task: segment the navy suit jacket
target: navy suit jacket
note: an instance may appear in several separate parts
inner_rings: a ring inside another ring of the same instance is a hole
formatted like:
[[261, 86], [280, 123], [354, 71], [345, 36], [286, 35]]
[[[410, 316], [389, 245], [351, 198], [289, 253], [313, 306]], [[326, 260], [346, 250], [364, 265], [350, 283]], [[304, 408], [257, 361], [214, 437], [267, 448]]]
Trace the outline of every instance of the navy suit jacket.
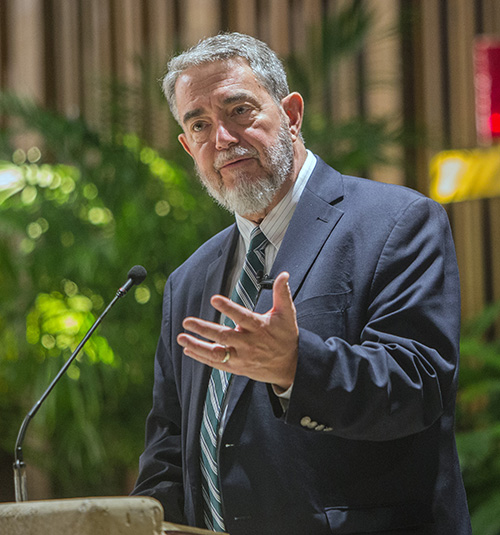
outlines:
[[[269, 276], [288, 270], [300, 330], [298, 366], [289, 406], [285, 413], [267, 384], [233, 376], [219, 452], [219, 464], [226, 529], [233, 535], [392, 533], [446, 535], [470, 534], [470, 524], [454, 439], [454, 410], [458, 369], [460, 314], [459, 283], [454, 249], [446, 213], [438, 204], [409, 189], [341, 175], [319, 160], [301, 197]], [[169, 277], [165, 292], [161, 334], [156, 355], [153, 406], [146, 425], [146, 447], [140, 461], [140, 474], [133, 493], [154, 496], [162, 503], [168, 520], [203, 526], [199, 455], [199, 438], [202, 409], [211, 369], [185, 356], [175, 340], [185, 316], [196, 316], [218, 322], [218, 316], [208, 301], [214, 293], [227, 293], [226, 282], [239, 232], [234, 225], [209, 240]], [[272, 305], [272, 291], [263, 291], [256, 310], [267, 311]]]

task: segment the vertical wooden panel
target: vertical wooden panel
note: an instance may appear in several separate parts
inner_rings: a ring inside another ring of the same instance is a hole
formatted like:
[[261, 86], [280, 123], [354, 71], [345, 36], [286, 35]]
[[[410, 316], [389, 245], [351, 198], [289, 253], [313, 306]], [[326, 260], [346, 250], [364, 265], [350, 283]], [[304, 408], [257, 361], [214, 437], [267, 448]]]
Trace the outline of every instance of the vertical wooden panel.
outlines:
[[[391, 128], [398, 128], [402, 125], [400, 111], [402, 107], [401, 74], [400, 43], [397, 31], [399, 23], [399, 3], [395, 0], [387, 0], [383, 3], [374, 0], [370, 0], [366, 3], [368, 8], [374, 15], [374, 25], [371, 29], [365, 51], [366, 73], [368, 84], [366, 100], [367, 114], [370, 118], [388, 117], [392, 118]], [[399, 184], [403, 184], [403, 173], [401, 167], [397, 164], [378, 165], [370, 170], [371, 177], [377, 180]], [[395, 162], [401, 161], [402, 156], [401, 147], [393, 146], [387, 148], [388, 155]]]
[[[490, 240], [489, 244], [490, 250], [490, 260], [491, 262], [490, 271], [492, 279], [491, 282], [491, 286], [492, 294], [490, 298], [492, 302], [500, 302], [500, 198], [489, 200], [490, 218]], [[496, 324], [496, 334], [500, 339], [500, 317]]]
[[261, 36], [280, 57], [286, 57], [290, 51], [289, 42], [289, 8], [287, 0], [275, 0], [267, 3], [269, 11], [264, 17], [261, 25], [264, 30]]
[[128, 90], [121, 96], [127, 113], [125, 117], [119, 119], [125, 122], [124, 129], [131, 131], [140, 132], [143, 114], [143, 100], [138, 92], [141, 81], [141, 72], [139, 60], [141, 56], [144, 39], [143, 30], [143, 12], [141, 4], [135, 0], [121, 0], [113, 4], [113, 14], [115, 29], [114, 33], [115, 65], [116, 72], [114, 73], [121, 84]]
[[144, 118], [145, 122], [144, 126], [148, 141], [156, 146], [164, 146], [168, 144], [170, 129], [174, 126], [170, 118], [167, 106], [158, 81], [165, 72], [168, 60], [174, 52], [178, 30], [175, 26], [174, 5], [173, 0], [148, 0], [147, 24], [146, 28], [147, 48], [144, 58], [148, 65], [149, 75], [145, 82], [145, 90], [149, 106]]
[[146, 37], [148, 44], [148, 53], [153, 57], [153, 62], [161, 66], [165, 66], [167, 59], [173, 54], [176, 41], [176, 34], [178, 30], [175, 26], [174, 9], [173, 0], [147, 0], [148, 7], [147, 14], [147, 33]]
[[500, 33], [500, 2], [497, 0], [483, 0], [482, 4], [483, 6], [483, 18], [482, 23], [483, 29], [483, 33], [488, 34], [495, 34], [498, 36]]
[[460, 272], [462, 293], [462, 307], [464, 318], [469, 318], [478, 314], [482, 311], [485, 305], [485, 271], [483, 234], [484, 236], [483, 221], [480, 201], [469, 201], [451, 206], [453, 215], [455, 244]]
[[80, 115], [81, 83], [81, 69], [79, 51], [80, 46], [79, 39], [79, 19], [78, 6], [76, 0], [54, 0], [53, 4], [54, 44], [54, 56], [56, 60], [55, 72], [56, 76], [56, 83], [57, 105], [59, 110], [68, 116], [73, 117]]
[[[354, 118], [359, 115], [359, 94], [358, 59], [358, 55], [342, 58], [338, 66], [336, 75], [332, 80], [332, 101], [333, 119], [339, 121], [347, 121]], [[337, 11], [346, 7], [350, 3], [350, 0], [340, 0], [336, 5]]]
[[218, 33], [220, 26], [220, 13], [218, 0], [183, 0], [181, 5], [182, 29], [182, 46], [185, 47], [194, 45], [202, 38]]
[[[10, 2], [6, 7], [7, 23], [4, 27], [8, 28], [9, 32], [4, 41], [6, 45], [6, 66], [2, 69], [4, 73], [4, 89], [14, 92], [20, 96], [30, 98], [42, 104], [45, 98], [44, 46], [43, 28], [39, 22], [43, 20], [43, 5], [42, 0], [21, 0], [17, 2]], [[12, 140], [14, 146], [27, 150], [31, 147], [39, 144], [39, 136], [32, 133], [23, 133]]]
[[135, 83], [138, 79], [138, 71], [137, 60], [140, 56], [142, 49], [143, 36], [142, 13], [141, 4], [135, 0], [122, 0], [114, 3], [114, 16], [116, 27], [114, 44], [116, 55], [116, 73], [119, 78], [127, 83]]
[[7, 88], [21, 95], [29, 96], [43, 103], [44, 96], [44, 83], [43, 28], [40, 23], [43, 19], [43, 0], [18, 0], [8, 3], [6, 12], [8, 18], [7, 27], [9, 32], [6, 39], [7, 43], [8, 62], [5, 71], [5, 83]]
[[476, 145], [476, 139], [474, 105], [473, 60], [473, 49], [475, 25], [475, 16], [474, 3], [469, 0], [455, 0], [449, 3], [448, 15], [449, 41], [450, 91], [450, 111], [451, 139], [454, 147], [465, 148]]
[[[6, 77], [7, 55], [7, 35], [8, 31], [7, 18], [7, 11], [6, 0], [0, 0], [0, 88], [5, 87], [6, 85]], [[1, 116], [0, 119], [1, 122]]]
[[322, 11], [321, 0], [295, 0], [293, 5], [291, 14], [292, 20], [292, 42], [294, 51], [303, 51], [307, 49], [311, 35], [312, 28], [320, 22], [322, 17]]
[[82, 44], [83, 98], [83, 112], [90, 125], [98, 129], [109, 122], [109, 107], [106, 102], [106, 95], [105, 86], [111, 82], [111, 40], [109, 31], [111, 18], [109, 0], [87, 0], [82, 3]]
[[444, 64], [443, 51], [441, 46], [442, 30], [440, 26], [440, 6], [436, 0], [421, 0], [417, 12], [412, 16], [417, 17], [417, 27], [415, 47], [416, 68], [415, 79], [417, 84], [416, 91], [414, 118], [418, 128], [425, 127], [426, 143], [419, 148], [417, 159], [418, 171], [417, 178], [422, 192], [428, 192], [429, 186], [429, 163], [431, 158], [439, 149], [444, 147], [444, 129], [445, 112], [443, 105]]
[[257, 11], [256, 0], [233, 0], [230, 6], [230, 18], [229, 20], [232, 30], [238, 32], [256, 36], [257, 34]]
[[[467, 148], [476, 145], [474, 104], [473, 65], [473, 50], [475, 19], [474, 4], [468, 0], [457, 0], [449, 3], [448, 16], [449, 42], [450, 96], [450, 115], [448, 119], [450, 126], [450, 138], [453, 148]], [[482, 207], [480, 200], [454, 204], [452, 211], [455, 230], [455, 239], [461, 277], [463, 310], [465, 318], [476, 315], [485, 307], [485, 261], [483, 237], [484, 233], [484, 221], [481, 213]]]
[[[314, 24], [316, 24], [321, 21], [323, 14], [322, 2], [319, 0], [304, 0], [301, 2], [302, 10], [301, 14], [304, 27], [309, 28]], [[302, 43], [303, 45], [306, 43]]]
[[[304, 0], [304, 2], [296, 2], [291, 13], [291, 18], [294, 26], [292, 50], [295, 56], [300, 59], [300, 63], [301, 67], [304, 71], [305, 76], [312, 80], [316, 80], [312, 87], [313, 94], [309, 96], [309, 100], [306, 104], [305, 113], [310, 115], [314, 113], [319, 113], [323, 114], [325, 111], [322, 96], [322, 81], [316, 74], [317, 57], [311, 57], [313, 48], [320, 46], [321, 32], [317, 31], [318, 26], [321, 22], [323, 14], [322, 3], [317, 0]], [[295, 90], [298, 88], [291, 88]]]

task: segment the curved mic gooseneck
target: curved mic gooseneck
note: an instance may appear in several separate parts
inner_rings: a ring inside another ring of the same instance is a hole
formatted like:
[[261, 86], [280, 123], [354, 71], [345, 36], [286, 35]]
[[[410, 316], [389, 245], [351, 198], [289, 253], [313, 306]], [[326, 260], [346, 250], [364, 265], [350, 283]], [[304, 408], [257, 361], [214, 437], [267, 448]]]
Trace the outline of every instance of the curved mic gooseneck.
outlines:
[[132, 286], [141, 284], [146, 277], [147, 273], [144, 267], [137, 265], [130, 269], [127, 276], [128, 280], [117, 292], [115, 296], [100, 316], [94, 323], [70, 357], [65, 363], [44, 393], [27, 414], [23, 421], [19, 431], [15, 446], [14, 459], [14, 476], [15, 496], [16, 502], [28, 501], [26, 481], [26, 466], [23, 460], [22, 446], [27, 429], [30, 422], [52, 390], [56, 384], [69, 367], [79, 353], [82, 348], [106, 315], [116, 302], [120, 298], [124, 296]]

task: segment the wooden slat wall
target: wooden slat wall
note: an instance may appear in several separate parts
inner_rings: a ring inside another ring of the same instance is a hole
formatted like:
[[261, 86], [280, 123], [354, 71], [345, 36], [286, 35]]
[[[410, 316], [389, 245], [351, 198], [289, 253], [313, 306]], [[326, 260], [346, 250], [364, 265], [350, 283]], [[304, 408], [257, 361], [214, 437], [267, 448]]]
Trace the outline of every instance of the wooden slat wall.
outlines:
[[[456, 0], [448, 5], [447, 16], [448, 28], [461, 28], [460, 32], [448, 31], [449, 39], [448, 55], [449, 75], [449, 92], [450, 104], [448, 121], [450, 125], [450, 147], [473, 147], [476, 143], [476, 136], [474, 118], [474, 89], [472, 76], [464, 76], [464, 73], [473, 73], [472, 50], [474, 38], [474, 28], [470, 21], [475, 21], [474, 3], [469, 0]], [[463, 290], [464, 309], [473, 314], [479, 313], [484, 306], [486, 296], [485, 279], [482, 275], [485, 269], [484, 233], [481, 200], [456, 204], [453, 208], [453, 217], [457, 238], [457, 253], [462, 270], [461, 274]]]
[[[476, 146], [475, 113], [473, 69], [473, 44], [476, 34], [491, 33], [500, 37], [500, 3], [496, 0], [422, 0], [415, 3], [416, 21], [415, 53], [418, 60], [416, 78], [418, 83], [415, 89], [417, 96], [416, 118], [423, 117], [428, 137], [428, 146], [421, 151], [417, 164], [419, 171], [421, 190], [426, 191], [428, 183], [427, 171], [430, 157], [440, 150], [471, 148]], [[498, 249], [500, 242], [500, 204], [498, 199], [463, 202], [448, 206], [448, 210], [453, 228], [461, 277], [463, 317], [468, 318], [477, 314], [489, 303], [500, 299], [500, 256]]]
[[[486, 246], [488, 252], [489, 264], [489, 276], [487, 280], [490, 284], [490, 300], [496, 302], [500, 302], [500, 199], [493, 199], [488, 201], [489, 217], [489, 234]], [[500, 2], [493, 0], [483, 2], [480, 23], [482, 33], [495, 35], [500, 38]], [[496, 334], [500, 333], [500, 319], [496, 325]]]
[[[29, 95], [70, 116], [83, 115], [97, 129], [109, 123], [110, 110], [105, 107], [107, 84], [113, 77], [140, 90], [130, 95], [126, 104], [134, 112], [127, 115], [127, 127], [137, 131], [155, 146], [165, 145], [171, 136], [167, 109], [158, 105], [161, 98], [158, 79], [164, 71], [166, 60], [177, 48], [192, 45], [205, 36], [223, 29], [249, 33], [266, 41], [282, 56], [305, 47], [308, 37], [307, 26], [355, 0], [0, 0], [0, 87]], [[493, 0], [363, 0], [376, 16], [376, 22], [361, 58], [343, 60], [331, 82], [331, 111], [334, 118], [345, 119], [363, 113], [373, 117], [389, 113], [397, 125], [405, 121], [413, 122], [425, 131], [428, 144], [419, 148], [407, 163], [415, 176], [411, 184], [426, 193], [428, 186], [428, 164], [433, 154], [447, 148], [468, 148], [476, 145], [472, 67], [472, 41], [477, 33], [500, 34], [500, 1]], [[448, 207], [455, 238], [462, 280], [464, 317], [478, 313], [489, 301], [500, 300], [500, 199], [462, 203]], [[401, 12], [411, 15], [411, 58], [402, 55], [401, 36], [387, 31], [399, 23]], [[369, 169], [371, 178], [405, 184], [408, 178], [402, 165]], [[363, 65], [363, 77], [370, 81], [365, 94], [359, 95], [359, 65]], [[395, 146], [392, 150], [396, 159], [402, 159], [403, 151]], [[410, 68], [412, 73], [411, 82], [402, 75]], [[405, 99], [409, 94], [411, 98], [411, 109]]]
[[1, 14], [6, 18], [1, 27], [3, 31], [8, 31], [8, 35], [0, 39], [5, 45], [6, 50], [2, 53], [2, 61], [6, 61], [1, 70], [5, 77], [1, 82], [7, 86], [15, 88], [20, 94], [29, 95], [38, 100], [43, 100], [43, 83], [44, 75], [43, 68], [44, 62], [43, 53], [44, 49], [43, 28], [39, 22], [44, 19], [42, 1], [24, 0], [8, 3], [8, 11], [2, 6]]
[[[402, 95], [401, 86], [402, 60], [400, 52], [400, 35], [396, 32], [399, 22], [399, 0], [386, 0], [382, 2], [375, 0], [368, 0], [367, 7], [374, 13], [375, 21], [369, 37], [365, 54], [366, 75], [370, 83], [368, 87], [366, 98], [366, 105], [367, 115], [373, 117], [391, 117], [393, 129], [401, 125]], [[370, 170], [370, 177], [376, 180], [398, 184], [404, 184], [403, 168], [399, 165], [380, 165]], [[394, 162], [400, 162], [403, 156], [401, 147], [392, 146], [387, 149]]]

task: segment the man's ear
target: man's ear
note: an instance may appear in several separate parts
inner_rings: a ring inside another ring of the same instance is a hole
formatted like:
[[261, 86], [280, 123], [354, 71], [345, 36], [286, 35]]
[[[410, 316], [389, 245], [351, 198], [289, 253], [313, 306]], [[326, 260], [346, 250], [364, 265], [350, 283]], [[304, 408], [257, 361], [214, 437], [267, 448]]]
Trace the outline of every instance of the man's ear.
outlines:
[[178, 139], [180, 143], [186, 152], [192, 157], [194, 157], [193, 156], [188, 143], [187, 138], [184, 132], [178, 135]]
[[282, 99], [281, 104], [289, 120], [289, 128], [293, 142], [299, 137], [304, 111], [304, 102], [302, 97], [298, 92], [293, 92]]

